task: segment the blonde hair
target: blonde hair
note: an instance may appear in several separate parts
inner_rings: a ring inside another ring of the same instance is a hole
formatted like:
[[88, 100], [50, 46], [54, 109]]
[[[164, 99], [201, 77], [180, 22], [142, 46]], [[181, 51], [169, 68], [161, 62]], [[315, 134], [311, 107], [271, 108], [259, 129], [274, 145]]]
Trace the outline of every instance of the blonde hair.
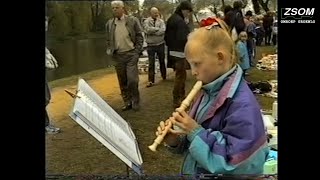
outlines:
[[239, 39], [244, 36], [248, 37], [246, 36], [248, 36], [246, 31], [241, 31], [239, 35]]
[[238, 54], [235, 48], [235, 43], [232, 39], [231, 36], [231, 32], [229, 28], [226, 23], [222, 20], [221, 20], [217, 18], [215, 19], [218, 23], [218, 25], [215, 25], [210, 28], [210, 26], [202, 27], [197, 29], [189, 34], [188, 38], [188, 42], [189, 41], [196, 39], [200, 41], [206, 53], [211, 53], [213, 49], [214, 49], [222, 45], [225, 48], [230, 51], [231, 57], [231, 63], [233, 67], [238, 61]]

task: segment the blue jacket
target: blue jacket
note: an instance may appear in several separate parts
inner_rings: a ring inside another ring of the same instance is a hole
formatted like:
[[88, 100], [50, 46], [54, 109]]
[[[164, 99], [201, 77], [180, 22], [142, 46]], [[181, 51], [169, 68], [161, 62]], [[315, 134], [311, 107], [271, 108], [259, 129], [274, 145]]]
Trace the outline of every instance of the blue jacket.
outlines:
[[[181, 138], [181, 142], [176, 150], [180, 150], [186, 154], [181, 172], [183, 174], [197, 174], [201, 173], [224, 174], [263, 174], [263, 167], [269, 151], [267, 144], [267, 139], [259, 104], [251, 91], [242, 77], [243, 72], [238, 64], [236, 70], [227, 77], [222, 87], [214, 100], [208, 105], [208, 109], [205, 114], [196, 120], [201, 126], [188, 135]], [[189, 114], [193, 118], [197, 116], [198, 108], [202, 98], [206, 92], [202, 91], [191, 108]]]
[[243, 70], [246, 70], [250, 68], [250, 63], [248, 51], [246, 43], [243, 42], [239, 40], [236, 45], [237, 49], [239, 53], [240, 59], [240, 65]]

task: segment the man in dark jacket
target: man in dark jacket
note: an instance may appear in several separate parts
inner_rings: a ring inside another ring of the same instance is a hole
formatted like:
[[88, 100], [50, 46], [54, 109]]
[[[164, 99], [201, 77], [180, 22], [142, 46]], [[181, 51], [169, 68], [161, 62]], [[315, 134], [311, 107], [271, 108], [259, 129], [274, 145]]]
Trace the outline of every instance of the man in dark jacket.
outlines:
[[185, 45], [187, 41], [187, 37], [190, 32], [190, 30], [187, 24], [187, 20], [189, 16], [192, 11], [192, 7], [191, 3], [187, 1], [184, 1], [179, 4], [174, 14], [168, 19], [166, 27], [165, 36], [165, 41], [168, 48], [168, 59], [167, 57], [168, 62], [167, 67], [172, 68], [176, 71], [173, 93], [173, 104], [174, 108], [179, 107], [181, 103], [185, 96], [185, 92], [186, 70], [191, 68], [185, 58], [184, 51]]
[[226, 14], [224, 20], [231, 30], [234, 28], [239, 36], [240, 32], [245, 31], [245, 27], [244, 18], [241, 10], [243, 5], [242, 1], [235, 1], [233, 4], [233, 9]]
[[247, 47], [249, 58], [250, 64], [253, 68], [254, 66], [254, 62], [255, 50], [254, 52], [256, 33], [256, 27], [253, 21], [253, 17], [252, 19], [253, 14], [250, 10], [246, 12], [245, 17], [246, 31], [248, 36], [247, 43]]
[[272, 31], [273, 19], [272, 12], [269, 11], [264, 17], [263, 20], [263, 27], [265, 31], [265, 45], [270, 45], [271, 43]]
[[224, 15], [225, 17], [227, 13], [233, 9], [231, 5], [226, 5], [224, 8]]

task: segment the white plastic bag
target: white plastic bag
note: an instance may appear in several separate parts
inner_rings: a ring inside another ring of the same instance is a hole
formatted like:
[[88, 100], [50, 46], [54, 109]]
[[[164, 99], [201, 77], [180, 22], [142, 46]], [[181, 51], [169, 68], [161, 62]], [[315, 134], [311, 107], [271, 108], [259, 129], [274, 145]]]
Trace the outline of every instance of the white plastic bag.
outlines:
[[46, 68], [53, 69], [57, 68], [58, 66], [57, 60], [55, 58], [50, 52], [47, 48], [45, 48], [46, 52], [45, 59], [45, 64]]
[[231, 32], [231, 36], [234, 42], [235, 41], [238, 39], [238, 34], [235, 27], [234, 27]]

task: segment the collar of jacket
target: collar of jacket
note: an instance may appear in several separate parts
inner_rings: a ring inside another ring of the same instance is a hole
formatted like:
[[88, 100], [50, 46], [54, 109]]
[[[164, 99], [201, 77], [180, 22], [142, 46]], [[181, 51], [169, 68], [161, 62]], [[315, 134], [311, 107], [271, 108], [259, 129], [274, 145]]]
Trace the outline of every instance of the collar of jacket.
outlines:
[[[123, 14], [123, 16], [119, 19], [123, 20], [124, 18], [125, 21], [125, 25], [127, 25], [128, 17], [128, 15]], [[118, 18], [114, 17], [112, 23], [114, 26], [115, 24], [115, 20]]]
[[[231, 74], [229, 78], [225, 83], [219, 92], [217, 96], [215, 101], [210, 105], [208, 113], [207, 113], [203, 119], [197, 123], [201, 124], [208, 119], [213, 117], [217, 111], [226, 101], [228, 99], [232, 98], [238, 88], [241, 81], [243, 72], [240, 66], [237, 63], [235, 71]], [[190, 117], [194, 117], [198, 107], [204, 94], [203, 94], [202, 90], [201, 93], [198, 97], [190, 111]]]

